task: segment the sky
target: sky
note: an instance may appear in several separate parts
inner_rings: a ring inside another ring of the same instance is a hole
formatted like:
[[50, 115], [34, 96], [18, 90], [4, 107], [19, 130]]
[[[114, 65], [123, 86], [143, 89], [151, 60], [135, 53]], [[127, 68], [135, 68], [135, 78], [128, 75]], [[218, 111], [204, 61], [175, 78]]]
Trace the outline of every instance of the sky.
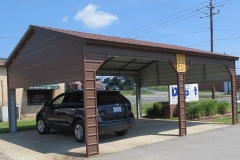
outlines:
[[[210, 51], [210, 8], [210, 0], [187, 0], [183, 1], [175, 0], [70, 0], [0, 0], [0, 49], [0, 58], [7, 58], [10, 54], [30, 25], [34, 25], [50, 27], [90, 33], [121, 37], [181, 46]], [[227, 54], [240, 57], [240, 12], [238, 11], [240, 7], [240, 0], [212, 0], [214, 17], [213, 15], [213, 28], [214, 52], [222, 54]], [[240, 74], [240, 61], [236, 61], [237, 74]]]

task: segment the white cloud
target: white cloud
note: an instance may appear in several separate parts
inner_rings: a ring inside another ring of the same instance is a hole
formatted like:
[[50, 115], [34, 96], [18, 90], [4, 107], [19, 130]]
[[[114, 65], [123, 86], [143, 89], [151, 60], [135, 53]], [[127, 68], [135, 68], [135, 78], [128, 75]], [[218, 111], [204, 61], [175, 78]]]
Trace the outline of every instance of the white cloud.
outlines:
[[115, 15], [110, 14], [102, 11], [98, 11], [98, 6], [92, 5], [94, 4], [90, 4], [87, 6], [82, 10], [77, 13], [74, 18], [75, 20], [80, 21], [86, 26], [90, 28], [96, 29], [99, 28], [110, 25], [115, 21], [118, 21], [118, 17]]
[[61, 21], [62, 22], [68, 22], [69, 16], [64, 16]]

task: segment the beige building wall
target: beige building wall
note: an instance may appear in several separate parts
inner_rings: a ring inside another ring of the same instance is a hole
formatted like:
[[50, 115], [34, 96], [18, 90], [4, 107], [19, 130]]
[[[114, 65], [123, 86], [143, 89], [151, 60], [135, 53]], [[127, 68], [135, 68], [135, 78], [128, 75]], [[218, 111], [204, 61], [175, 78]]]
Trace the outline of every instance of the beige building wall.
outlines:
[[8, 97], [7, 93], [8, 95], [7, 88], [7, 73], [6, 68], [4, 68], [1, 64], [0, 66], [0, 106], [7, 106], [8, 104]]
[[57, 90], [53, 90], [53, 98], [54, 98], [58, 95], [65, 92], [65, 83], [59, 83], [59, 87], [61, 87]]

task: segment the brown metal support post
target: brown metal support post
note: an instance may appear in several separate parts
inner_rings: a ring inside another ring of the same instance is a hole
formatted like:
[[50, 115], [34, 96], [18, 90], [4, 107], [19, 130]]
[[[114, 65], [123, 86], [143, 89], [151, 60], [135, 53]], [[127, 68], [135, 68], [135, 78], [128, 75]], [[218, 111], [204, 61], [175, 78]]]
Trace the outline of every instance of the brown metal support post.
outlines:
[[185, 94], [185, 73], [179, 73], [177, 74], [178, 80], [178, 108], [179, 124], [179, 135], [182, 136], [187, 135], [186, 117], [186, 111]]
[[173, 64], [173, 63], [169, 61], [169, 63], [172, 67], [176, 73], [177, 77], [178, 93], [178, 110], [179, 126], [179, 136], [182, 136], [187, 135], [187, 131], [186, 118], [186, 111], [185, 94], [185, 73], [183, 72], [178, 72], [176, 68]]
[[136, 76], [136, 105], [137, 115], [137, 119], [142, 118], [142, 114], [141, 99], [141, 91], [139, 79], [139, 76]]
[[238, 123], [238, 118], [237, 103], [237, 94], [236, 79], [236, 73], [235, 69], [231, 69], [227, 67], [229, 73], [231, 78], [231, 95], [232, 111], [232, 123], [233, 125]]
[[99, 150], [98, 123], [97, 114], [98, 116], [97, 109], [97, 102], [96, 83], [96, 74], [95, 70], [93, 70], [89, 69], [92, 64], [89, 62], [85, 60], [84, 61], [84, 78], [83, 82], [84, 102], [84, 107], [85, 113], [84, 111], [85, 127], [85, 131], [86, 149], [86, 153], [89, 158], [90, 155], [99, 154]]
[[88, 54], [85, 53], [85, 47], [83, 47], [83, 52], [82, 56], [83, 62], [83, 82], [84, 110], [85, 130], [86, 151], [86, 154], [88, 158], [90, 155], [99, 154], [99, 145], [98, 124], [98, 117], [97, 102], [97, 98], [96, 77], [96, 72], [100, 66], [101, 66], [105, 59], [106, 55], [100, 55], [96, 58], [94, 55]]

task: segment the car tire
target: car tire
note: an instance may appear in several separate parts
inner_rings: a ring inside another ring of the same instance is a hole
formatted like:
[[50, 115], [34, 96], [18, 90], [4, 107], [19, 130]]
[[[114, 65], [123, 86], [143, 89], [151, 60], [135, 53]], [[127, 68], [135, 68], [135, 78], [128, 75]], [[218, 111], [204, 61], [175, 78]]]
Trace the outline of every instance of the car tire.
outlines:
[[123, 136], [127, 134], [129, 130], [130, 129], [125, 129], [121, 131], [115, 131], [115, 134], [118, 136]]
[[37, 129], [40, 135], [41, 134], [48, 134], [50, 131], [49, 127], [45, 124], [47, 123], [45, 122], [43, 117], [39, 117], [37, 120]]
[[73, 133], [74, 131], [74, 136], [77, 141], [77, 142], [81, 143], [85, 142], [85, 129], [83, 121], [79, 120], [74, 123]]

